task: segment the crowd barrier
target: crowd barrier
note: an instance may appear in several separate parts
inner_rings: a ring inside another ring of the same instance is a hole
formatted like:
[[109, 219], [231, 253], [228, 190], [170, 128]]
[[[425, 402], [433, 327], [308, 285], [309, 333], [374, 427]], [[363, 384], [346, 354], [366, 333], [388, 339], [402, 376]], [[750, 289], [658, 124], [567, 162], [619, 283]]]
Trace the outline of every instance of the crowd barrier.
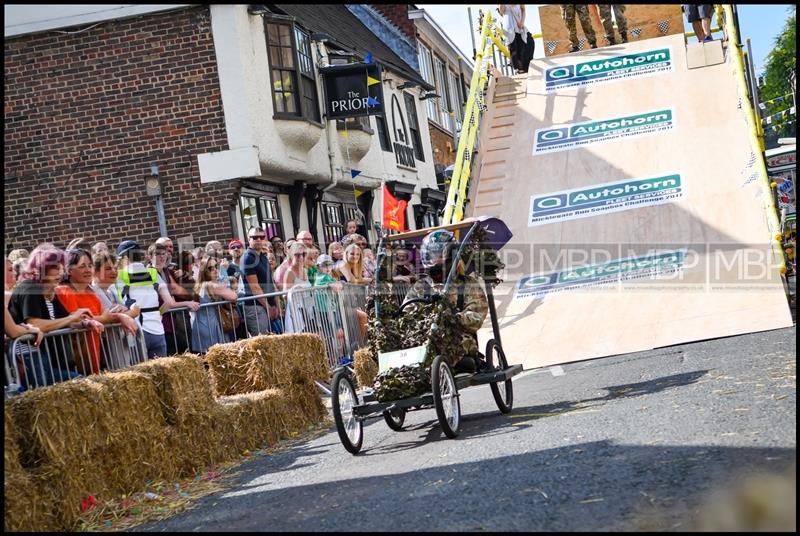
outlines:
[[142, 330], [138, 330], [135, 335], [128, 333], [118, 324], [105, 325], [103, 334], [95, 334], [85, 329], [62, 329], [46, 333], [38, 347], [34, 345], [35, 335], [26, 334], [10, 341], [5, 357], [5, 393], [9, 393], [49, 385], [76, 377], [93, 374], [105, 371], [119, 370], [146, 360], [147, 356]]
[[[197, 311], [179, 307], [163, 313], [169, 355], [191, 352], [203, 354], [214, 344], [230, 342], [260, 334], [311, 333], [319, 335], [325, 346], [327, 362], [331, 371], [338, 366], [351, 364], [355, 351], [366, 346], [367, 304], [369, 285], [344, 284], [324, 287], [296, 287], [287, 292], [278, 292], [237, 299], [235, 303], [226, 301], [203, 303]], [[148, 359], [142, 329], [134, 336], [123, 331], [119, 324], [111, 324], [98, 336], [84, 330], [65, 329], [47, 333], [40, 347], [32, 346], [33, 336], [28, 335], [12, 340], [5, 358], [6, 392], [38, 387], [105, 370], [118, 370]], [[253, 305], [260, 298], [274, 298], [278, 311], [271, 319], [262, 307]], [[393, 283], [393, 294], [399, 306], [410, 286], [405, 283]]]

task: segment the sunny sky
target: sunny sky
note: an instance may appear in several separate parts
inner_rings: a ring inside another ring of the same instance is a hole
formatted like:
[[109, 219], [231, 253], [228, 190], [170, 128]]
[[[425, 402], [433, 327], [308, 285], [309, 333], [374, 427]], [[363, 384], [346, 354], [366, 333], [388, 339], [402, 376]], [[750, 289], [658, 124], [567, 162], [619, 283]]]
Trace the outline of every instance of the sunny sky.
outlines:
[[[782, 30], [789, 15], [789, 5], [740, 5], [738, 7], [743, 40], [750, 36], [757, 74], [761, 71], [776, 38]], [[472, 57], [472, 43], [469, 30], [468, 7], [472, 8], [474, 31], [478, 33], [477, 16], [479, 9], [494, 9], [497, 4], [485, 5], [447, 5], [417, 4], [418, 8], [425, 9], [467, 57]], [[540, 32], [540, 28], [537, 5], [526, 5], [528, 30], [535, 34]], [[543, 57], [543, 48], [541, 40], [537, 40], [535, 58]], [[717, 26], [716, 20], [712, 18], [712, 28]], [[686, 29], [690, 30], [690, 25], [685, 23]]]

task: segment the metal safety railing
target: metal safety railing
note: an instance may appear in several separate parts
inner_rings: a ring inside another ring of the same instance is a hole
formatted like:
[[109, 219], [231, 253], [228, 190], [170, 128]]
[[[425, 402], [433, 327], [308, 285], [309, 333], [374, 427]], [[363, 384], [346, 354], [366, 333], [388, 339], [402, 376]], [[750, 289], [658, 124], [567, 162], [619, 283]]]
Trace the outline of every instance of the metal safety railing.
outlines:
[[[282, 334], [284, 330], [285, 302], [288, 292], [275, 292], [251, 296], [241, 296], [234, 302], [224, 301], [201, 303], [198, 311], [192, 311], [186, 307], [175, 308], [165, 311], [162, 315], [168, 351], [170, 354], [186, 352], [205, 353], [212, 344], [231, 342], [261, 334]], [[272, 315], [259, 303], [261, 299], [274, 301], [276, 314]]]
[[751, 91], [746, 81], [744, 61], [744, 47], [741, 42], [732, 5], [728, 4], [717, 10], [717, 18], [724, 30], [725, 36], [729, 41], [729, 50], [732, 55], [742, 106], [747, 122], [749, 138], [752, 152], [756, 155], [755, 162], [758, 174], [761, 178], [760, 183], [770, 237], [770, 241], [774, 256], [774, 260], [782, 274], [786, 272], [785, 256], [782, 241], [782, 231], [765, 163], [763, 149], [763, 139], [759, 138], [760, 121], [753, 106], [750, 96]]
[[100, 335], [85, 329], [61, 329], [46, 333], [38, 347], [34, 344], [36, 336], [29, 334], [10, 340], [5, 357], [5, 394], [9, 394], [52, 384], [78, 377], [106, 371], [119, 370], [146, 360], [147, 356], [143, 334], [140, 328], [135, 335], [125, 331], [120, 324], [104, 325], [104, 330]]
[[[184, 307], [166, 311], [162, 316], [162, 323], [171, 324], [172, 330], [165, 330], [165, 338], [172, 340], [173, 349], [168, 350], [167, 355], [188, 351], [203, 354], [211, 346], [263, 334], [300, 333], [313, 333], [320, 336], [324, 344], [328, 364], [331, 371], [340, 365], [352, 362], [354, 352], [366, 346], [367, 311], [366, 306], [370, 285], [340, 283], [322, 287], [296, 287], [287, 292], [278, 292], [249, 297], [241, 297], [234, 302], [226, 301], [202, 303], [196, 312]], [[33, 345], [34, 336], [27, 335], [11, 340], [5, 361], [6, 393], [44, 386], [104, 371], [119, 370], [149, 359], [141, 325], [135, 336], [125, 332], [119, 324], [111, 324], [99, 335], [83, 329], [64, 329], [47, 333], [38, 347]], [[391, 287], [398, 306], [407, 294], [410, 284], [396, 281]], [[253, 303], [260, 298], [274, 298], [277, 314], [270, 315], [262, 306]]]

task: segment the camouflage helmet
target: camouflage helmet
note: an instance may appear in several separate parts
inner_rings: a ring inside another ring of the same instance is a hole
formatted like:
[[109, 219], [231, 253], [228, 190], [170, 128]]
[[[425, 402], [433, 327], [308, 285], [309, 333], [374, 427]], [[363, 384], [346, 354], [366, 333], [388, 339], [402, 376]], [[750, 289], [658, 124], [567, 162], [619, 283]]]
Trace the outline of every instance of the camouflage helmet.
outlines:
[[450, 254], [449, 250], [455, 245], [455, 238], [452, 232], [445, 230], [436, 230], [428, 234], [423, 240], [420, 251], [421, 262], [425, 268], [430, 268], [434, 266], [444, 264], [445, 260]]

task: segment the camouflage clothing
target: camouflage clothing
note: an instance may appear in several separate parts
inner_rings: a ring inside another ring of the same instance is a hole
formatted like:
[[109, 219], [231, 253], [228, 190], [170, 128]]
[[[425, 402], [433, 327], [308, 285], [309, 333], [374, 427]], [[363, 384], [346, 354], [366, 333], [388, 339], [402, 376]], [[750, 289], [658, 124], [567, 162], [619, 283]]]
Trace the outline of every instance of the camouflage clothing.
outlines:
[[[482, 325], [488, 313], [488, 302], [480, 281], [474, 273], [466, 276], [457, 276], [451, 284], [447, 297], [448, 302], [456, 311], [457, 327], [460, 331], [462, 355], [458, 356], [447, 356], [453, 361], [449, 364], [454, 366], [464, 355], [474, 355], [478, 353], [478, 348], [476, 334]], [[437, 283], [426, 273], [422, 278], [413, 285], [406, 296], [406, 301], [416, 298], [428, 297], [434, 295], [441, 295], [444, 289], [444, 282]], [[407, 307], [404, 312], [413, 313], [425, 305], [421, 303], [416, 303]]]
[[561, 5], [562, 18], [563, 18], [569, 31], [569, 38], [572, 45], [572, 51], [578, 51], [578, 41], [575, 18], [576, 13], [579, 19], [584, 33], [592, 47], [596, 47], [596, 36], [592, 26], [587, 5]]
[[616, 43], [611, 12], [613, 7], [614, 17], [616, 20], [618, 29], [623, 42], [627, 42], [627, 20], [625, 16], [625, 5], [617, 4], [612, 5], [598, 5], [600, 19], [601, 19], [605, 34], [605, 38], [611, 46]]

